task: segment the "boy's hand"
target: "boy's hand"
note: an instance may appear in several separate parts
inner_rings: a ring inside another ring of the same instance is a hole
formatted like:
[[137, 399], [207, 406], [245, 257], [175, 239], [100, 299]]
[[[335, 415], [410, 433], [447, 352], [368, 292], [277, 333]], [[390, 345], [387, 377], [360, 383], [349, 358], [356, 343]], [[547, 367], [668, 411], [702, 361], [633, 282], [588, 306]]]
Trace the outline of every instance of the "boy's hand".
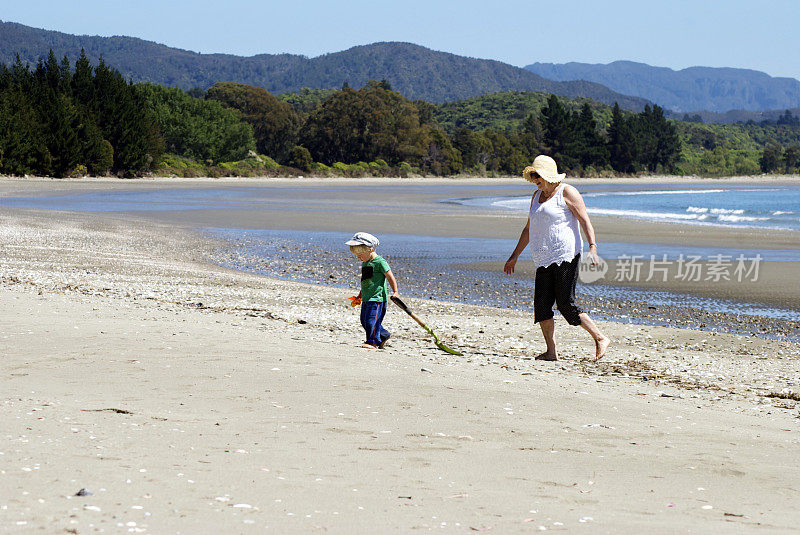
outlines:
[[362, 302], [362, 300], [360, 296], [353, 296], [349, 297], [351, 307], [355, 307], [359, 306]]

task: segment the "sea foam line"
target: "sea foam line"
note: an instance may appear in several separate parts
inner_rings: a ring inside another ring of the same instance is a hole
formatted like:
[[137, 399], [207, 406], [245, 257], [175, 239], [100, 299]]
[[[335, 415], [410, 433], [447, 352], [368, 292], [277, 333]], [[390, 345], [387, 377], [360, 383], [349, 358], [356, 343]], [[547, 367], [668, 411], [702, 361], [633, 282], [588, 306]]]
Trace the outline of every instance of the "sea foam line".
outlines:
[[697, 207], [691, 206], [686, 209], [687, 212], [694, 213], [699, 213], [722, 214], [742, 214], [746, 211], [743, 209], [735, 209], [717, 208]]
[[690, 220], [701, 220], [706, 218], [706, 216], [699, 214], [673, 213], [665, 212], [661, 213], [630, 210], [607, 209], [591, 208], [587, 207], [588, 214], [607, 215], [625, 217], [632, 217], [650, 219], [667, 219]]

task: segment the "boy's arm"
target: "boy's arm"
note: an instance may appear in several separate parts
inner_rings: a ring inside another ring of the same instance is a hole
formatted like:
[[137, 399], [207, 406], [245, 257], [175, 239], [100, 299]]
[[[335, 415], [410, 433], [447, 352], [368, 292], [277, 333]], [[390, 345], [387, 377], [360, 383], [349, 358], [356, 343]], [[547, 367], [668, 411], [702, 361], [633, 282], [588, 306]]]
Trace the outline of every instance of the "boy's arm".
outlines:
[[397, 282], [391, 270], [389, 270], [384, 273], [384, 275], [390, 286], [394, 295], [399, 295], [399, 292]]

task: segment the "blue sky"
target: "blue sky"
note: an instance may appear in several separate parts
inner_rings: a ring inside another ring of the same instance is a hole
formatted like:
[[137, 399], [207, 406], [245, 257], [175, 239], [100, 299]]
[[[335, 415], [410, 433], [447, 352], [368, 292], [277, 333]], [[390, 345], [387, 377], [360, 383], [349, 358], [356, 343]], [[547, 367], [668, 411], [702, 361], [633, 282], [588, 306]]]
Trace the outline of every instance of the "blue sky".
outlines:
[[677, 69], [693, 66], [734, 67], [758, 69], [774, 76], [800, 77], [800, 1], [796, 0], [653, 0], [496, 1], [377, 0], [335, 1], [313, 0], [275, 1], [215, 0], [70, 0], [0, 0], [0, 19], [67, 33], [97, 35], [128, 35], [202, 53], [220, 52], [242, 55], [292, 53], [312, 57], [378, 41], [405, 41], [460, 55], [499, 60], [520, 67], [537, 61], [607, 63], [621, 58]]

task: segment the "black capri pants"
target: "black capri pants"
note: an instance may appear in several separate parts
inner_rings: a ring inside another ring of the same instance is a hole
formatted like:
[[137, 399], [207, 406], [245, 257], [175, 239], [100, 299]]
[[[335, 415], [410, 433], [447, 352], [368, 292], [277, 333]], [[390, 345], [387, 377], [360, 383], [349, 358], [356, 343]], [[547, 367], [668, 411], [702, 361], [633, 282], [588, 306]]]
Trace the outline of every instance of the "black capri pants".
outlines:
[[575, 305], [575, 291], [579, 267], [580, 253], [569, 262], [565, 261], [559, 264], [554, 263], [544, 267], [536, 268], [534, 295], [534, 319], [536, 323], [554, 318], [553, 305], [556, 304], [559, 311], [570, 325], [578, 326], [582, 323], [579, 315], [583, 312]]

